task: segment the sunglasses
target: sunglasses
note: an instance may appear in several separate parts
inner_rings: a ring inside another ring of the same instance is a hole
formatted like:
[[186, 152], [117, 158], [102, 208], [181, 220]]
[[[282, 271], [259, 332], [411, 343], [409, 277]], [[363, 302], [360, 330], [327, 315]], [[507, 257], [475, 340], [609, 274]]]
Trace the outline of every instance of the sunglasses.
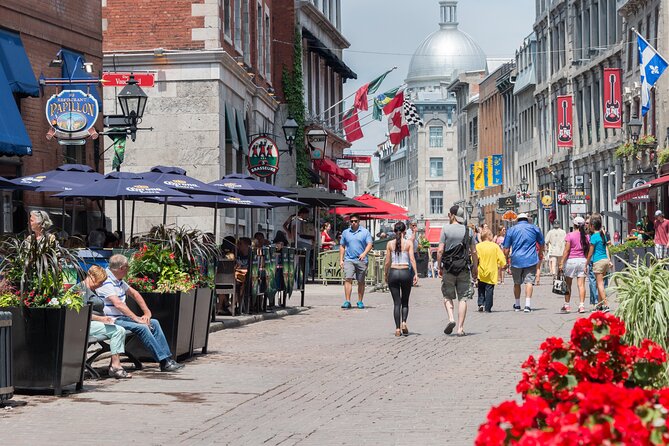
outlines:
[[350, 223], [359, 223], [359, 220], [350, 220]]

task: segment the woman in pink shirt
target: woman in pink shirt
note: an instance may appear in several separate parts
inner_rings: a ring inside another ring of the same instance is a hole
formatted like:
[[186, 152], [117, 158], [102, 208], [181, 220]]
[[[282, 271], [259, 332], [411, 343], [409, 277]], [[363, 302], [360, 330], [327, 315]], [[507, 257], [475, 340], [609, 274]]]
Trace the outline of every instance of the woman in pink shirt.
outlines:
[[560, 311], [566, 313], [570, 313], [570, 302], [572, 282], [576, 277], [579, 294], [579, 313], [585, 313], [585, 289], [586, 267], [586, 257], [585, 253], [589, 251], [589, 242], [585, 226], [585, 220], [581, 217], [575, 217], [573, 221], [574, 227], [573, 231], [567, 234], [565, 238], [565, 246], [559, 266], [559, 270], [564, 273], [568, 291], [565, 297], [565, 301]]

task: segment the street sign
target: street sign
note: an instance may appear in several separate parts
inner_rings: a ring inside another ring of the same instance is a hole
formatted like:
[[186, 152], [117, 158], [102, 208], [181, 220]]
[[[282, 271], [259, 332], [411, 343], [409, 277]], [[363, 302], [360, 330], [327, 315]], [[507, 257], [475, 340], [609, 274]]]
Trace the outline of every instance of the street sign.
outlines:
[[349, 169], [353, 168], [353, 161], [350, 159], [343, 158], [339, 158], [335, 160], [338, 167], [343, 168]]
[[370, 164], [371, 162], [371, 156], [351, 155], [344, 155], [344, 158], [347, 159], [352, 160], [353, 163], [366, 164]]
[[132, 74], [140, 87], [155, 87], [155, 73], [139, 73], [107, 72], [102, 75], [101, 83], [105, 87], [124, 87], [127, 83], [131, 74]]
[[517, 202], [516, 200], [516, 196], [511, 196], [509, 197], [503, 197], [498, 199], [498, 206], [500, 209], [509, 210], [514, 210], [516, 207]]
[[586, 214], [587, 212], [586, 204], [584, 203], [571, 203], [570, 206], [570, 213], [573, 214]]

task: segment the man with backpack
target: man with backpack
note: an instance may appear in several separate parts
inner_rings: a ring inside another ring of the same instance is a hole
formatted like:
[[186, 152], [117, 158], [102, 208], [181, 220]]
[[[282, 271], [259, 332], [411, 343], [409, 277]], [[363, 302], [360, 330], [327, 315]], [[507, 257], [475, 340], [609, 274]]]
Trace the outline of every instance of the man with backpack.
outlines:
[[537, 226], [533, 225], [528, 222], [529, 216], [523, 212], [517, 215], [517, 224], [508, 230], [503, 244], [504, 252], [507, 262], [510, 267], [512, 273], [514, 284], [514, 292], [515, 302], [513, 307], [516, 312], [521, 311], [520, 301], [521, 285], [525, 284], [525, 294], [526, 298], [524, 312], [528, 313], [532, 311], [531, 304], [531, 300], [536, 274], [537, 266], [539, 259], [538, 251], [543, 250], [544, 244], [544, 238], [542, 232]]
[[467, 299], [471, 299], [473, 295], [473, 286], [478, 275], [478, 260], [474, 236], [471, 230], [464, 225], [465, 219], [465, 213], [462, 207], [455, 205], [450, 208], [449, 215], [450, 224], [446, 225], [442, 228], [438, 250], [437, 259], [439, 266], [439, 274], [442, 279], [442, 294], [449, 321], [444, 331], [445, 334], [451, 334], [456, 325], [454, 314], [454, 305], [453, 300], [457, 297], [459, 302], [458, 311], [458, 326], [457, 333], [460, 337], [465, 335], [464, 324], [467, 308]]

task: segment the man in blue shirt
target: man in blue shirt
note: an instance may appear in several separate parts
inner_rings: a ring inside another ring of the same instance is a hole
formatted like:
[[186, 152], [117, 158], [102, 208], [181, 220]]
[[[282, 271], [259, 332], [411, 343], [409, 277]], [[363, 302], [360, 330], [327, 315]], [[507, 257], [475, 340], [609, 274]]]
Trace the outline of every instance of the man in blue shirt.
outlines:
[[520, 303], [521, 285], [525, 284], [525, 293], [526, 299], [525, 306], [523, 311], [527, 313], [532, 311], [531, 304], [531, 300], [536, 271], [536, 267], [539, 262], [538, 250], [542, 250], [544, 245], [544, 239], [540, 229], [536, 226], [529, 223], [527, 214], [522, 213], [517, 216], [518, 223], [507, 231], [503, 244], [504, 252], [508, 264], [510, 265], [514, 283], [514, 291], [515, 303], [513, 307], [515, 311], [521, 311]]
[[367, 255], [372, 248], [372, 239], [371, 235], [367, 229], [360, 226], [360, 220], [358, 216], [354, 214], [349, 217], [350, 227], [342, 233], [339, 251], [340, 253], [340, 266], [344, 273], [344, 279], [345, 301], [341, 308], [347, 309], [351, 308], [351, 302], [352, 282], [354, 278], [358, 281], [358, 299], [357, 306], [360, 310], [364, 308], [363, 299], [365, 288], [365, 279], [367, 268]]

